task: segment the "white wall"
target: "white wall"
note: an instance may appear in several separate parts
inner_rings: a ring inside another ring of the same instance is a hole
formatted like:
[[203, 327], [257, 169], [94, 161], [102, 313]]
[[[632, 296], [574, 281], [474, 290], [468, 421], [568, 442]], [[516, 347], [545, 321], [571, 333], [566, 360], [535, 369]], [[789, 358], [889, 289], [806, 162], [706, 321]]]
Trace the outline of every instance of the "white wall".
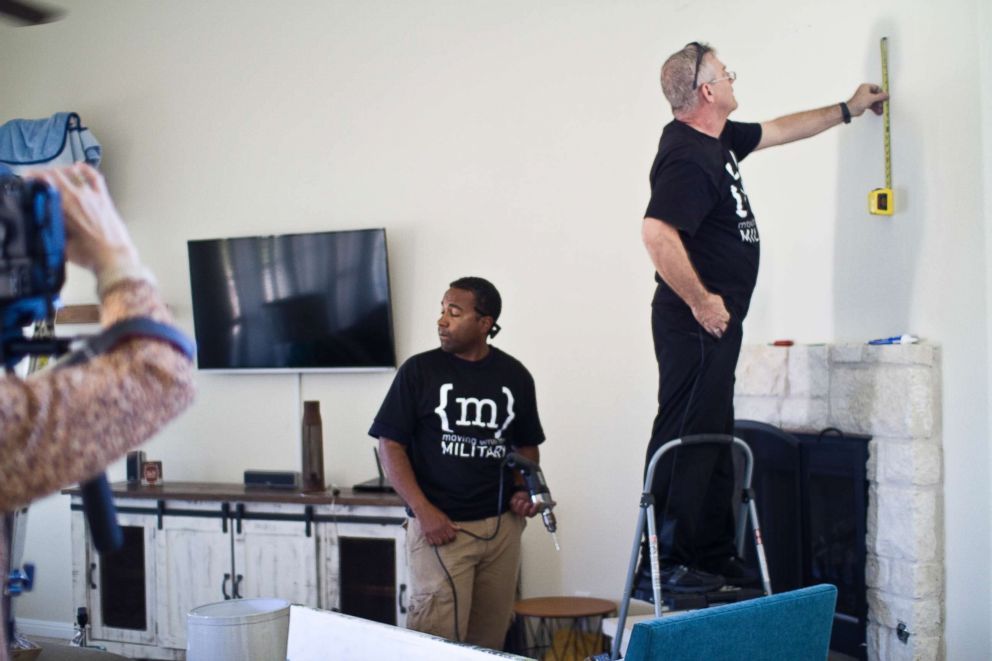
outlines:
[[[992, 130], [983, 122], [981, 129], [983, 152], [983, 163], [986, 275], [986, 310], [992, 309], [992, 233], [992, 225], [989, 221], [992, 217]], [[981, 67], [982, 119], [992, 116], [992, 48], [987, 39], [980, 39]], [[979, 27], [981, 34], [989, 34], [992, 29], [992, 7], [987, 3], [979, 3]], [[986, 345], [992, 349], [992, 324], [986, 323]], [[992, 389], [992, 361], [987, 361], [986, 365], [988, 376], [987, 387]], [[992, 430], [992, 407], [986, 406], [989, 419], [989, 429]], [[987, 625], [988, 630], [992, 631], [992, 619]], [[988, 480], [989, 489], [992, 490], [992, 480]], [[992, 474], [992, 463], [988, 468], [988, 473]]]
[[[455, 0], [333, 2], [51, 1], [70, 10], [64, 21], [34, 28], [0, 27], [0, 120], [77, 110], [105, 146], [104, 170], [137, 242], [184, 327], [191, 328], [185, 241], [192, 238], [380, 226], [388, 227], [398, 351], [403, 358], [437, 344], [432, 328], [445, 283], [462, 274], [485, 274], [501, 288], [506, 304], [498, 345], [522, 359], [535, 375], [548, 441], [543, 451], [548, 479], [559, 504], [560, 555], [537, 522], [526, 532], [525, 589], [528, 595], [589, 593], [618, 598], [631, 542], [645, 445], [653, 415], [656, 376], [649, 331], [651, 268], [638, 239], [648, 193], [647, 174], [661, 127], [671, 117], [656, 83], [658, 66], [669, 53], [692, 39], [710, 40], [738, 74], [739, 119], [758, 120], [847, 98], [859, 81], [879, 78], [878, 38], [889, 35], [894, 172], [898, 214], [888, 221], [866, 214], [867, 191], [883, 183], [880, 120], [864, 119], [807, 142], [755, 155], [743, 167], [763, 238], [763, 267], [745, 340], [848, 341], [912, 331], [944, 345], [948, 657], [958, 659], [989, 657], [991, 542], [988, 448], [990, 242], [983, 225], [991, 148], [978, 137], [992, 110], [978, 100], [992, 69], [978, 39], [992, 27], [978, 0], [945, 3], [844, 0], [829, 4], [800, 1], [491, 2]], [[244, 468], [297, 468], [300, 397], [322, 401], [328, 478], [343, 486], [368, 478], [373, 470], [367, 427], [392, 376], [384, 375], [201, 376], [199, 403], [146, 448], [151, 457], [163, 459], [166, 479], [239, 481]], [[72, 618], [67, 500], [58, 495], [35, 506], [27, 554], [40, 566], [39, 588], [19, 604], [23, 617], [68, 621]], [[89, 277], [74, 272], [65, 298], [72, 303], [92, 301]]]

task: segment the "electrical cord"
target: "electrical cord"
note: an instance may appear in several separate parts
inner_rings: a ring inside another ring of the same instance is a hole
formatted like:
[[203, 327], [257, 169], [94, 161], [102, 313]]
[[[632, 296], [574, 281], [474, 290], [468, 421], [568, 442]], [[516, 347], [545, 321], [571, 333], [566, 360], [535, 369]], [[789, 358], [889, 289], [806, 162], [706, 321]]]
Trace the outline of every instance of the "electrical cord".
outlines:
[[[492, 541], [498, 534], [500, 529], [503, 510], [503, 499], [505, 475], [504, 469], [508, 459], [504, 459], [500, 465], [500, 474], [497, 507], [497, 522], [493, 533], [487, 536], [478, 535], [467, 530], [457, 531], [481, 541]], [[460, 635], [458, 609], [458, 599], [457, 590], [453, 578], [447, 568], [440, 554], [438, 545], [433, 545], [433, 550], [451, 588], [453, 603], [454, 627], [454, 634], [456, 642], [462, 642]]]
[[454, 635], [456, 642], [461, 642], [459, 626], [458, 605], [457, 591], [453, 579], [439, 553], [439, 547], [435, 545], [433, 548], [435, 555], [444, 573], [451, 588], [453, 603], [454, 629]]

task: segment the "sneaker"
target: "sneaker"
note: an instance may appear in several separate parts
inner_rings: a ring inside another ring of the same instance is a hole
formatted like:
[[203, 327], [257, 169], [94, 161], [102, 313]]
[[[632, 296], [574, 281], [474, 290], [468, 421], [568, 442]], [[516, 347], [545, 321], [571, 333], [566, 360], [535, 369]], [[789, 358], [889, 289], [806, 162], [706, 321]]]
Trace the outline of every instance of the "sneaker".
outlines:
[[[719, 590], [725, 583], [723, 577], [687, 567], [683, 565], [673, 565], [661, 567], [661, 586], [662, 592], [682, 593], [705, 593]], [[639, 572], [636, 578], [632, 597], [653, 603], [654, 599], [653, 590], [650, 574]]]
[[762, 583], [759, 573], [735, 555], [724, 557], [700, 561], [699, 566], [709, 572], [718, 573], [724, 577], [729, 585], [745, 587], [760, 587]]

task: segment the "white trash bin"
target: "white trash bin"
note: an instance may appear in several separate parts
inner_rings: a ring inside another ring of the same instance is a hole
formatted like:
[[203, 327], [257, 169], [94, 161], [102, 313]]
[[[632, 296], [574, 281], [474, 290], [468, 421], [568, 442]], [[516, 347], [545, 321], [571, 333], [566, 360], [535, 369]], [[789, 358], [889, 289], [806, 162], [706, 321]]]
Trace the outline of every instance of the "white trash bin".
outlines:
[[200, 606], [190, 611], [187, 620], [187, 661], [285, 661], [287, 653], [290, 605], [287, 601], [273, 598], [257, 598], [253, 599], [236, 599]]

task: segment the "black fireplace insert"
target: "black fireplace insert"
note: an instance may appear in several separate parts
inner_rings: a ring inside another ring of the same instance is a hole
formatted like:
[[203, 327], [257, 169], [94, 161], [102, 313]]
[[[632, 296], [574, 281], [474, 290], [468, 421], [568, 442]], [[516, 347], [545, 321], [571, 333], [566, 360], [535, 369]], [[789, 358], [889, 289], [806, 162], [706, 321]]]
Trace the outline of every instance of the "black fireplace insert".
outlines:
[[[741, 420], [735, 422], [735, 434], [750, 446], [754, 455], [753, 486], [773, 591], [777, 593], [822, 583], [836, 585], [838, 594], [830, 648], [858, 659], [866, 659], [866, 636], [867, 610], [865, 572], [868, 487], [866, 471], [869, 437], [829, 428], [817, 433], [791, 432], [760, 422]], [[745, 560], [757, 569], [753, 549], [745, 545]]]

